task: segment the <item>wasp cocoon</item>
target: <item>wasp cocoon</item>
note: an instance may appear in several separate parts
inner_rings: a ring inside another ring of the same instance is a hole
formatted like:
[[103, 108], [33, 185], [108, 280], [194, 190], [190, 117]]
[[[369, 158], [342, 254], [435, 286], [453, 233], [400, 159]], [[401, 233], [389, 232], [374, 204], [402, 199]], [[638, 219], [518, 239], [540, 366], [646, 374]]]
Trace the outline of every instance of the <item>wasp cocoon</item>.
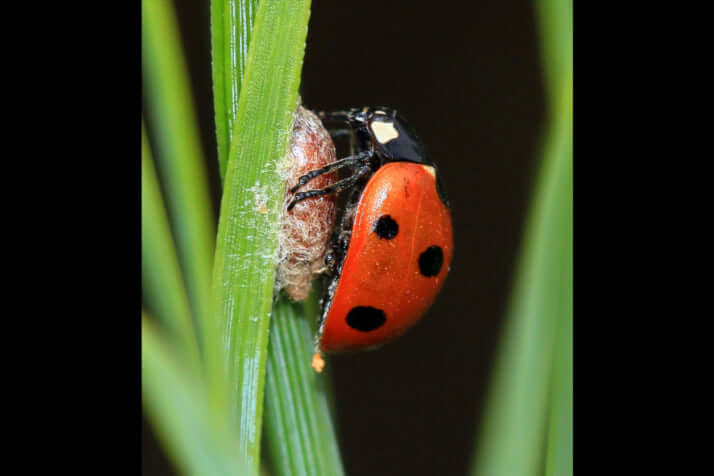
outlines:
[[[335, 147], [330, 135], [316, 115], [299, 105], [296, 114], [291, 142], [288, 153], [281, 163], [279, 168], [281, 175], [286, 181], [285, 197], [282, 210], [281, 228], [279, 232], [279, 243], [278, 266], [276, 281], [276, 292], [283, 288], [293, 301], [303, 301], [309, 294], [313, 279], [324, 267], [324, 261], [335, 223], [336, 211], [336, 199], [334, 195], [325, 195], [300, 201], [288, 212], [287, 207], [293, 197], [289, 190], [296, 185], [300, 177], [313, 170], [318, 169], [336, 160]], [[337, 172], [332, 172], [313, 178], [304, 189], [324, 189], [337, 181]]]

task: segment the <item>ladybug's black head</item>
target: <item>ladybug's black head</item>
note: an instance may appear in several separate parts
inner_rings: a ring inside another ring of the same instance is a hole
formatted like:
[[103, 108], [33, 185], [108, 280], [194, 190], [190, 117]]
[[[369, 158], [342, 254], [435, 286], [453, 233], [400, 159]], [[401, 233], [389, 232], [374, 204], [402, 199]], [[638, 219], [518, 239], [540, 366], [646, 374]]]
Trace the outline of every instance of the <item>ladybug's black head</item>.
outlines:
[[403, 161], [413, 162], [428, 165], [433, 165], [429, 159], [424, 146], [406, 120], [393, 109], [389, 108], [369, 108], [365, 113], [364, 121], [372, 140], [376, 152], [384, 162]]
[[366, 124], [376, 151], [381, 157], [384, 162], [405, 161], [419, 163], [433, 167], [436, 174], [437, 190], [440, 197], [446, 206], [449, 207], [449, 202], [435, 164], [429, 158], [423, 144], [414, 131], [408, 124], [404, 118], [391, 108], [381, 107], [364, 111]]
[[[352, 132], [351, 138], [355, 140], [352, 151], [361, 153], [371, 152], [360, 166], [367, 164], [374, 171], [385, 164], [391, 162], [412, 162], [432, 167], [435, 175], [437, 191], [444, 204], [448, 207], [449, 203], [436, 166], [430, 159], [423, 144], [414, 131], [407, 122], [395, 109], [386, 107], [364, 107], [319, 114], [323, 120], [339, 121], [348, 124]], [[359, 155], [353, 155], [353, 159]]]

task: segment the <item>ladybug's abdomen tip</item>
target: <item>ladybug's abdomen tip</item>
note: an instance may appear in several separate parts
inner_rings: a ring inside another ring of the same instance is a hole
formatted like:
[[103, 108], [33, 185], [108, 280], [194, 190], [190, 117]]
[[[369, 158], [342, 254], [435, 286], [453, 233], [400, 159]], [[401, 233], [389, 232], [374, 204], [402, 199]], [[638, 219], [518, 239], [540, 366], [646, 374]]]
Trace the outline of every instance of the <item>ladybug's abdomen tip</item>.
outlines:
[[325, 366], [325, 362], [320, 352], [316, 352], [313, 356], [312, 361], [312, 366], [314, 370], [318, 373], [322, 372]]

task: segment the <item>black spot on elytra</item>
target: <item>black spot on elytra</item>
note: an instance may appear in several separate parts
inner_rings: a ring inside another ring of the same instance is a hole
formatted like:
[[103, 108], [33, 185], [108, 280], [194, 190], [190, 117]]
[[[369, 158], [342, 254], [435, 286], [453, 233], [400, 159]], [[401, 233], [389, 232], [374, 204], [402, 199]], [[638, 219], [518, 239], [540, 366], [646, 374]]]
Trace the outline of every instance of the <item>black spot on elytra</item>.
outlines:
[[384, 311], [368, 306], [357, 306], [350, 310], [346, 318], [346, 321], [349, 326], [358, 331], [367, 332], [371, 331], [380, 327], [386, 322], [386, 316]]
[[399, 229], [397, 222], [388, 215], [382, 215], [379, 219], [374, 226], [374, 230], [380, 238], [385, 239], [390, 239], [394, 238], [397, 234]]
[[441, 270], [443, 263], [443, 252], [440, 246], [431, 246], [419, 255], [419, 267], [421, 274], [427, 277], [436, 276]]

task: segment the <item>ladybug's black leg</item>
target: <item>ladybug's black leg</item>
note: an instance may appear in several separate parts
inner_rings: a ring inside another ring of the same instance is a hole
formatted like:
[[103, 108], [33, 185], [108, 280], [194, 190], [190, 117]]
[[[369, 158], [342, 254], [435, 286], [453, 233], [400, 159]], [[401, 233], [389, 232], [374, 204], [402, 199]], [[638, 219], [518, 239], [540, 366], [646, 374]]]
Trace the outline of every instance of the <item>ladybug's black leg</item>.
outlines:
[[364, 161], [372, 155], [372, 151], [367, 151], [338, 160], [327, 165], [319, 169], [315, 169], [300, 177], [296, 185], [290, 189], [290, 193], [294, 193], [300, 188], [314, 178], [334, 170], [348, 166], [352, 166]]
[[363, 166], [353, 175], [337, 182], [330, 186], [323, 189], [312, 190], [295, 194], [295, 197], [292, 202], [288, 205], [287, 210], [290, 211], [298, 202], [308, 198], [336, 193], [348, 188], [355, 184], [359, 179], [371, 172], [370, 166]]

